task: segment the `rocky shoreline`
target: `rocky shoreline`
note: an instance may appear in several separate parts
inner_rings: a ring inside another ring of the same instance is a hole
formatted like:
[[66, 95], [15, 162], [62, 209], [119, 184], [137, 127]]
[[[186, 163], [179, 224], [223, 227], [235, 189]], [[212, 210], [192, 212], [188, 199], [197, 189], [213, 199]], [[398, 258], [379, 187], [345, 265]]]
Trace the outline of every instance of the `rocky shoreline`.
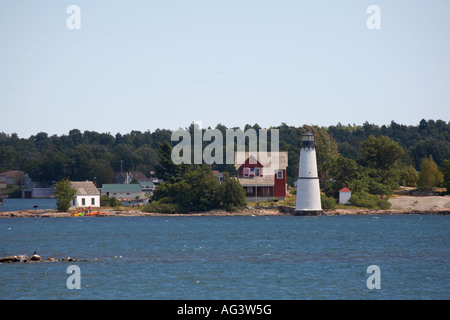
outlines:
[[[121, 211], [112, 209], [105, 210], [106, 214], [99, 216], [93, 216], [73, 217], [70, 213], [58, 212], [55, 210], [28, 210], [8, 212], [4, 212], [0, 213], [0, 218], [76, 218], [81, 219], [111, 217], [157, 217], [180, 216], [285, 216], [293, 214], [282, 212], [276, 208], [265, 208], [263, 209], [247, 209], [235, 212], [229, 212], [221, 210], [214, 210], [205, 212], [197, 213], [171, 214], [155, 213], [148, 213], [137, 210], [125, 210]], [[346, 209], [324, 210], [323, 215], [328, 216], [361, 215], [450, 215], [450, 209], [443, 208], [437, 209], [428, 209], [424, 210], [406, 209], [373, 210], [367, 209], [362, 209], [358, 210], [352, 209]]]
[[[292, 215], [295, 208], [287, 206], [280, 206], [276, 207], [247, 208], [243, 210], [234, 212], [229, 212], [222, 210], [214, 210], [198, 213], [171, 214], [157, 213], [149, 213], [141, 211], [137, 208], [125, 208], [118, 210], [111, 208], [101, 208], [105, 214], [94, 216], [71, 217], [71, 213], [59, 212], [55, 210], [47, 210], [43, 209], [37, 210], [27, 210], [7, 212], [0, 212], [0, 218], [19, 218], [34, 217], [45, 218], [49, 217], [54, 218], [58, 217], [87, 218], [108, 217], [112, 216], [119, 217], [134, 217], [138, 216], [142, 217], [173, 216], [261, 216]], [[404, 214], [413, 215], [423, 214], [430, 215], [450, 215], [450, 196], [393, 196], [388, 200], [392, 205], [391, 209], [385, 210], [375, 210], [360, 208], [350, 208], [330, 210], [324, 210], [323, 215], [327, 216], [356, 215], [400, 215]]]
[[236, 212], [229, 212], [222, 210], [215, 210], [197, 213], [178, 213], [174, 214], [156, 213], [150, 213], [137, 210], [125, 210], [105, 209], [103, 215], [74, 217], [71, 213], [63, 212], [58, 212], [55, 210], [28, 210], [5, 212], [0, 212], [0, 218], [65, 218], [69, 217], [82, 219], [91, 218], [116, 217], [151, 217], [184, 216], [252, 216], [287, 215], [276, 209], [252, 209], [254, 210], [247, 209]]

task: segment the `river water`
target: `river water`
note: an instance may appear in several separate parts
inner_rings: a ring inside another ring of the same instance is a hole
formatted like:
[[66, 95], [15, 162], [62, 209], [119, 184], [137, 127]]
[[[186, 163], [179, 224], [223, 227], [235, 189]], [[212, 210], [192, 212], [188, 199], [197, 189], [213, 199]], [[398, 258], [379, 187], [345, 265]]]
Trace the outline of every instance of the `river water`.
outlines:
[[[3, 206], [0, 206], [0, 212], [2, 211], [6, 212], [26, 210], [34, 210], [34, 206], [38, 207], [35, 209], [56, 209], [57, 200], [52, 198], [38, 198], [40, 199], [35, 198], [31, 199], [11, 198], [6, 198], [2, 200], [4, 201]], [[142, 203], [125, 201], [121, 203], [124, 206], [130, 206], [136, 204], [140, 204]]]
[[[450, 217], [437, 215], [415, 216], [394, 215], [390, 216], [356, 216], [300, 217], [289, 216], [249, 217], [230, 216], [220, 217], [93, 217], [67, 218], [16, 218], [0, 219], [0, 257], [23, 254], [30, 255], [35, 251], [45, 259], [49, 257], [61, 258], [68, 256], [85, 261], [0, 264], [0, 299], [265, 299], [450, 299]], [[66, 283], [69, 276], [66, 269], [72, 265], [79, 266], [81, 290], [69, 290]], [[366, 282], [373, 275], [366, 270], [372, 265], [378, 266], [380, 289], [369, 289]]]
[[56, 199], [45, 198], [35, 199], [8, 198], [4, 198], [3, 201], [3, 206], [0, 206], [0, 211], [10, 212], [11, 211], [29, 210], [33, 210], [35, 205], [37, 208], [35, 209], [56, 209]]

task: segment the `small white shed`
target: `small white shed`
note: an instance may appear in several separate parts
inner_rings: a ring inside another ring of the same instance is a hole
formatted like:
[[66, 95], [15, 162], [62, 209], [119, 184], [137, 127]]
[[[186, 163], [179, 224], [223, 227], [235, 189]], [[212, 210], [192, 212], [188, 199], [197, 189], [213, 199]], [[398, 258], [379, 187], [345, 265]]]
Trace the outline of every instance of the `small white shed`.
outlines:
[[76, 191], [76, 198], [73, 200], [72, 205], [74, 207], [100, 207], [100, 193], [92, 181], [84, 181], [80, 182], [76, 181], [71, 181], [72, 186]]
[[352, 191], [346, 187], [343, 187], [339, 192], [339, 203], [342, 204], [349, 204], [350, 202], [351, 195]]

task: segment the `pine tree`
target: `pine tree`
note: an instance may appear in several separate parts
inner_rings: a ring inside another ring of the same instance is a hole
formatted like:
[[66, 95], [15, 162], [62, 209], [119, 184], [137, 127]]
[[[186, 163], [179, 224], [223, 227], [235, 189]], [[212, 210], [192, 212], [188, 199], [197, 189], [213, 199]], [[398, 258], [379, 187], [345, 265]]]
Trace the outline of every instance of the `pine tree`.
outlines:
[[160, 144], [158, 153], [159, 163], [156, 168], [156, 175], [166, 181], [172, 182], [179, 181], [186, 172], [189, 166], [184, 164], [177, 165], [173, 163], [172, 158], [172, 147], [167, 141], [162, 144]]

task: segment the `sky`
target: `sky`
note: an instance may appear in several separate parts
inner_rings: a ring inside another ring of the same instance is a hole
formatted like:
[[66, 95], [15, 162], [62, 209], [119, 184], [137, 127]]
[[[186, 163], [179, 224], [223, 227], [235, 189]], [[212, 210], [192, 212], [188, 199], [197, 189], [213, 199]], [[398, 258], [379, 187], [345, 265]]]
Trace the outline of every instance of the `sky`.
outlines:
[[[201, 121], [204, 128], [213, 127], [220, 123], [228, 127], [242, 127], [256, 123], [265, 129], [283, 123], [293, 126], [308, 124], [321, 126], [372, 123], [379, 125], [395, 122], [408, 125], [417, 125], [421, 119], [450, 121], [450, 0], [399, 0], [393, 1], [367, 0], [168, 0], [162, 1], [112, 0], [0, 0], [0, 132], [16, 133], [23, 139], [40, 132], [61, 135], [73, 129], [125, 134], [134, 131], [187, 128], [193, 121]], [[372, 21], [374, 12], [366, 12], [369, 5], [378, 5], [380, 29], [368, 29], [367, 20]], [[75, 4], [80, 10], [79, 20], [67, 8]], [[78, 20], [80, 29], [69, 29], [67, 24], [72, 25]]]

